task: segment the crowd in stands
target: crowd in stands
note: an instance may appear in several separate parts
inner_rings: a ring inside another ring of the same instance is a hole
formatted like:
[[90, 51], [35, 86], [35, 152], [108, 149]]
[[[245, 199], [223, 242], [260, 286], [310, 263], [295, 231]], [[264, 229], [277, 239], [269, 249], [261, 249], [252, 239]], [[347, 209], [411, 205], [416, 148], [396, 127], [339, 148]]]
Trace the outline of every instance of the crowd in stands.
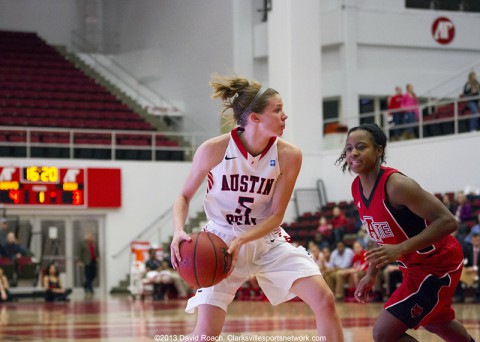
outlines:
[[[316, 213], [304, 213], [296, 221], [289, 224], [284, 224], [284, 228], [291, 236], [294, 243], [306, 248], [317, 263], [330, 288], [338, 301], [355, 302], [353, 295], [354, 290], [360, 280], [366, 272], [365, 251], [376, 246], [376, 243], [369, 238], [357, 214], [356, 209], [353, 203], [341, 202], [337, 203], [329, 203]], [[461, 282], [457, 290], [455, 302], [464, 302], [468, 296], [474, 302], [480, 302], [479, 268], [480, 260], [480, 194], [477, 189], [471, 193], [460, 191], [456, 193], [435, 194], [449, 209], [457, 219], [459, 227], [455, 235], [463, 247], [465, 259]], [[402, 273], [397, 263], [385, 266], [378, 276], [370, 297], [371, 301], [384, 302], [395, 290], [402, 280]], [[261, 299], [262, 297], [254, 287], [250, 287], [251, 294], [250, 299]], [[245, 294], [249, 284], [245, 284], [237, 299], [249, 299]]]
[[[305, 247], [317, 264], [327, 283], [335, 295], [337, 301], [356, 302], [353, 296], [354, 290], [368, 268], [364, 253], [377, 245], [369, 238], [353, 204], [342, 201], [328, 203], [316, 213], [304, 212], [296, 221], [282, 225], [290, 235], [294, 244]], [[435, 194], [449, 209], [459, 222], [459, 227], [455, 235], [463, 247], [465, 259], [462, 277], [454, 301], [463, 303], [466, 299], [480, 303], [479, 267], [480, 259], [480, 193], [474, 192], [467, 194], [463, 191]], [[151, 250], [150, 257], [146, 262], [145, 284], [154, 284], [153, 297], [156, 301], [168, 298], [186, 298], [194, 292], [179, 276], [169, 263], [168, 258], [158, 261], [155, 250]], [[395, 290], [402, 280], [402, 272], [395, 262], [381, 269], [369, 299], [375, 302], [384, 302]], [[255, 278], [251, 278], [237, 291], [236, 300], [267, 300]]]

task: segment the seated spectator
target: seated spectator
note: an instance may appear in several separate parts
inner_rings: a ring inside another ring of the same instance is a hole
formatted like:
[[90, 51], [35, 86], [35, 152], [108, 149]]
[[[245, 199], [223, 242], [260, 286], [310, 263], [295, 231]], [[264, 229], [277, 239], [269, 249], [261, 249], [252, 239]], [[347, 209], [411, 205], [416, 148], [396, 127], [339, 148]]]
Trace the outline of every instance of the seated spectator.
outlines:
[[330, 262], [333, 270], [324, 277], [328, 285], [335, 295], [336, 300], [343, 300], [344, 296], [344, 276], [343, 271], [351, 267], [353, 263], [353, 259], [354, 253], [352, 249], [345, 246], [343, 242], [337, 242], [337, 247], [332, 253], [330, 258]]
[[353, 249], [354, 253], [353, 258], [352, 267], [339, 271], [339, 276], [337, 282], [337, 286], [343, 290], [345, 281], [348, 280], [348, 286], [347, 297], [354, 299], [354, 291], [358, 284], [361, 278], [365, 275], [368, 268], [368, 263], [366, 260], [366, 253], [363, 247], [360, 243], [356, 241], [353, 245]]
[[161, 264], [161, 260], [157, 258], [157, 253], [156, 249], [152, 248], [150, 248], [148, 252], [149, 256], [149, 259], [145, 262], [145, 266], [146, 272], [153, 271], [157, 271]]
[[148, 252], [149, 258], [145, 263], [145, 271], [143, 283], [146, 284], [151, 284], [153, 287], [153, 293], [152, 295], [154, 300], [159, 300], [163, 299], [164, 295], [162, 291], [163, 289], [159, 281], [157, 281], [157, 277], [159, 273], [161, 265], [162, 265], [162, 261], [158, 259], [156, 249], [150, 248]]
[[0, 302], [4, 302], [9, 301], [11, 300], [11, 296], [9, 292], [9, 283], [7, 278], [2, 268], [0, 268]]
[[480, 273], [480, 234], [472, 233], [471, 243], [464, 245], [463, 249], [464, 257], [464, 269], [463, 267], [461, 278], [456, 290], [455, 300], [458, 302], [465, 302], [465, 289], [469, 287], [473, 287], [474, 284], [477, 283], [476, 289], [474, 295], [474, 302], [480, 302], [480, 285], [479, 281]]
[[7, 242], [8, 228], [8, 222], [6, 218], [1, 218], [0, 221], [0, 247], [1, 247], [5, 246]]
[[391, 296], [403, 279], [403, 275], [397, 263], [393, 263], [386, 266], [382, 269], [383, 280], [385, 284], [385, 293], [387, 298]]
[[152, 248], [149, 251], [149, 259], [145, 262], [146, 270], [144, 284], [151, 284], [153, 287], [153, 300], [163, 300], [165, 296], [169, 284], [173, 284], [177, 293], [179, 298], [182, 299], [187, 298], [187, 294], [188, 286], [180, 276], [177, 271], [173, 269], [170, 262], [167, 258], [161, 261], [157, 257], [156, 250]]
[[454, 206], [450, 199], [450, 196], [448, 194], [444, 194], [442, 197], [442, 202], [448, 209], [453, 215], [454, 213]]
[[320, 255], [321, 253], [319, 248], [317, 244], [313, 241], [309, 241], [308, 243], [307, 250], [317, 265], [319, 265], [320, 261]]
[[188, 295], [189, 287], [186, 283], [180, 276], [178, 272], [174, 269], [173, 268], [169, 258], [167, 257], [162, 264], [160, 271], [161, 274], [168, 274], [169, 279], [171, 280], [177, 292], [179, 299], [186, 299]]
[[477, 219], [477, 223], [471, 228], [469, 233], [466, 236], [464, 240], [464, 245], [473, 243], [471, 242], [473, 234], [479, 234], [480, 236], [480, 212], [479, 212], [476, 219]]
[[9, 258], [9, 259], [13, 261], [16, 259], [21, 257], [27, 255], [27, 251], [26, 250], [22, 245], [18, 244], [14, 234], [13, 232], [9, 232], [7, 235], [7, 242], [3, 247], [2, 251], [3, 255], [1, 255]]
[[472, 210], [471, 205], [463, 191], [458, 191], [456, 198], [456, 205], [453, 213], [459, 225], [458, 229], [455, 233], [455, 235], [458, 240], [462, 245], [464, 239], [467, 234], [467, 227], [465, 223], [470, 220], [471, 220], [472, 216]]
[[317, 228], [317, 231], [321, 233], [323, 236], [328, 238], [328, 237], [332, 236], [332, 224], [328, 223], [327, 219], [325, 216], [321, 216], [319, 220], [319, 224]]
[[365, 227], [362, 225], [358, 231], [357, 235], [357, 239], [356, 241], [360, 243], [362, 245], [363, 249], [367, 249], [368, 243], [371, 240], [366, 231]]
[[321, 253], [319, 259], [319, 266], [321, 273], [324, 277], [332, 271], [334, 270], [334, 269], [331, 263], [331, 252], [329, 247], [326, 247], [322, 248]]
[[46, 302], [63, 301], [69, 301], [68, 296], [72, 293], [72, 289], [64, 289], [62, 286], [58, 270], [55, 263], [50, 263], [46, 269], [44, 273], [43, 280], [43, 286], [46, 291], [45, 298]]
[[[321, 234], [323, 240], [325, 240], [328, 244], [329, 245], [333, 244], [334, 240], [333, 232], [332, 229], [332, 225], [328, 222], [326, 217], [325, 216], [321, 216], [319, 220], [319, 224], [317, 228], [317, 232]], [[321, 248], [320, 245], [319, 248]]]
[[336, 243], [342, 240], [346, 230], [347, 222], [346, 216], [338, 206], [335, 206], [332, 211], [333, 218], [332, 216], [331, 222], [334, 238], [334, 243]]
[[314, 236], [313, 239], [314, 243], [316, 243], [316, 244], [320, 250], [324, 248], [325, 247], [330, 247], [331, 244], [329, 240], [323, 236], [320, 232], [316, 231]]

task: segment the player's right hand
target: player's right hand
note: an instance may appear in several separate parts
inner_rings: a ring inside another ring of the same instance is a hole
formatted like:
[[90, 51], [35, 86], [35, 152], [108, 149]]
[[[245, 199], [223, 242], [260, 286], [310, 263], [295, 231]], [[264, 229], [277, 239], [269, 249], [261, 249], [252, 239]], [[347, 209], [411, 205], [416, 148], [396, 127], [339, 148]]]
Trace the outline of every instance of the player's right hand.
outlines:
[[375, 278], [367, 274], [360, 281], [354, 293], [355, 299], [359, 302], [364, 303], [368, 301], [369, 299], [369, 294], [375, 282]]
[[173, 238], [171, 244], [170, 248], [171, 252], [171, 262], [174, 269], [177, 269], [178, 265], [179, 264], [177, 263], [181, 261], [181, 258], [179, 248], [180, 243], [185, 240], [190, 241], [191, 239], [189, 235], [183, 230], [175, 230]]

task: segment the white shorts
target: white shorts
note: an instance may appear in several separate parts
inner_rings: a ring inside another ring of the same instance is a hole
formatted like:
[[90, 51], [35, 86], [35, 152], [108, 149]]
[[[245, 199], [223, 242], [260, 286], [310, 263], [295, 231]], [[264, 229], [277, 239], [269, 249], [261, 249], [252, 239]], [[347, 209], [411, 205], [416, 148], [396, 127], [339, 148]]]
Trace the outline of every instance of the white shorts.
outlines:
[[[263, 238], [244, 244], [241, 248], [235, 268], [231, 275], [218, 284], [211, 287], [198, 289], [194, 297], [189, 299], [185, 311], [192, 314], [196, 307], [203, 304], [215, 305], [227, 312], [227, 306], [232, 302], [239, 287], [252, 276], [256, 276], [259, 285], [272, 305], [277, 305], [297, 296], [289, 291], [292, 285], [297, 279], [321, 274], [318, 266], [304, 247], [295, 247], [286, 240], [290, 238], [281, 227]], [[221, 237], [228, 245], [234, 237], [235, 228], [229, 227], [228, 231], [222, 227], [215, 227], [210, 221], [204, 229]]]

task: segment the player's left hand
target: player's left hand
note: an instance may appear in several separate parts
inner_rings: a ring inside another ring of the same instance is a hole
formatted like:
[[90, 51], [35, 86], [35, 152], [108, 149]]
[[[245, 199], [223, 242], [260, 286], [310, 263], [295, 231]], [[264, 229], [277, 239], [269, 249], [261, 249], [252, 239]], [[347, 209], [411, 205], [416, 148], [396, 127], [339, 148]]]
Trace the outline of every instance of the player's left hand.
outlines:
[[370, 264], [374, 264], [377, 269], [380, 269], [389, 264], [394, 262], [400, 258], [402, 254], [401, 253], [401, 248], [397, 245], [383, 245], [372, 249], [366, 252], [366, 259]]

